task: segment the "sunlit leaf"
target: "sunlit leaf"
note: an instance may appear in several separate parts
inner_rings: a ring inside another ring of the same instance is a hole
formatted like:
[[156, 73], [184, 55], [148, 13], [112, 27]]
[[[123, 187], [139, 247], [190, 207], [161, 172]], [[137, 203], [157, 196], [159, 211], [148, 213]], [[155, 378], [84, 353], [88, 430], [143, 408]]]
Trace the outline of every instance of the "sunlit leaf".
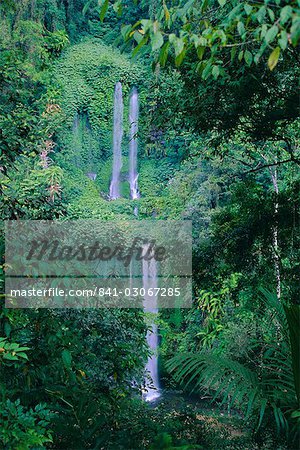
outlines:
[[273, 25], [267, 32], [265, 38], [266, 41], [269, 45], [274, 40], [277, 35], [277, 34], [279, 30], [277, 25]]
[[283, 26], [292, 16], [293, 11], [291, 6], [289, 5], [287, 5], [283, 7], [280, 12], [280, 22]]
[[144, 36], [137, 46], [136, 46], [132, 52], [132, 55], [133, 57], [137, 55], [137, 54], [140, 50], [148, 41], [148, 37], [146, 36]]
[[212, 68], [212, 75], [215, 80], [219, 77], [220, 71], [220, 69], [218, 65], [214, 65]]
[[28, 357], [26, 353], [22, 352], [18, 352], [18, 357], [20, 357], [24, 359], [28, 360]]
[[178, 67], [182, 64], [185, 54], [185, 50], [184, 50], [179, 54], [177, 55], [175, 59], [175, 63], [176, 67]]
[[149, 30], [151, 29], [152, 25], [152, 21], [148, 19], [142, 19], [140, 22], [145, 33]]
[[162, 66], [165, 66], [167, 60], [169, 48], [170, 46], [170, 42], [165, 42], [165, 43], [161, 49], [159, 56], [159, 61]]
[[275, 68], [278, 62], [278, 61], [280, 54], [280, 47], [276, 47], [272, 52], [269, 57], [268, 60], [268, 66], [271, 71]]
[[291, 41], [293, 45], [294, 46], [296, 47], [299, 41], [300, 37], [300, 19], [296, 19], [293, 23], [292, 27], [291, 28]]
[[201, 7], [201, 12], [204, 12], [206, 10], [209, 3], [209, 0], [203, 0]]
[[247, 15], [249, 16], [251, 14], [253, 7], [251, 5], [247, 4], [245, 4], [244, 7], [244, 9]]
[[120, 17], [122, 14], [123, 5], [121, 0], [116, 1], [113, 5], [113, 8], [117, 15]]
[[202, 77], [205, 81], [208, 78], [211, 73], [211, 62], [209, 61], [206, 65], [202, 73]]
[[72, 360], [72, 358], [71, 354], [68, 350], [64, 349], [62, 353], [62, 359], [64, 364], [66, 368], [70, 368]]
[[245, 32], [245, 28], [244, 23], [240, 21], [237, 26], [238, 32], [241, 35], [239, 36], [243, 36]]
[[126, 40], [128, 36], [129, 33], [132, 29], [131, 25], [126, 25], [121, 28], [121, 33], [124, 40]]
[[109, 4], [109, 0], [104, 0], [101, 6], [100, 13], [100, 20], [102, 23], [104, 19], [108, 9]]
[[235, 58], [237, 51], [237, 47], [232, 47], [231, 52], [231, 60], [232, 62]]
[[163, 36], [161, 32], [156, 32], [151, 38], [152, 51], [155, 51], [161, 48], [164, 42]]
[[269, 17], [272, 23], [273, 21], [274, 23], [275, 17], [274, 11], [270, 8], [267, 8], [267, 10]]
[[264, 21], [266, 13], [266, 8], [265, 6], [261, 6], [261, 7], [256, 14], [257, 15], [255, 15], [259, 23], [262, 23]]
[[170, 13], [165, 3], [165, 1], [163, 4], [165, 19], [168, 23], [170, 19]]
[[133, 35], [135, 41], [139, 44], [143, 38], [143, 36], [139, 31], [135, 31]]
[[94, 0], [88, 0], [84, 6], [82, 10], [83, 17], [84, 16], [85, 16], [90, 6], [93, 1]]
[[279, 45], [282, 50], [285, 50], [287, 46], [288, 42], [288, 35], [286, 31], [284, 30], [281, 31], [281, 36], [279, 40], [278, 41]]
[[203, 47], [198, 47], [197, 50], [197, 55], [200, 60], [201, 60], [204, 54], [206, 47], [201, 46]]
[[253, 56], [251, 52], [248, 50], [246, 50], [244, 54], [244, 58], [247, 65], [250, 66], [251, 66], [253, 60]]

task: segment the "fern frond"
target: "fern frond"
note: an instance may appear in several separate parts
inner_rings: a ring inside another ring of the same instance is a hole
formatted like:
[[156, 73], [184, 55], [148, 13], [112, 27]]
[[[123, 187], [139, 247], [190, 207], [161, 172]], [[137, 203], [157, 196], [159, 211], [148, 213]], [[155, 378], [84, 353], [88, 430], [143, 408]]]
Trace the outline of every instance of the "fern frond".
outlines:
[[256, 410], [258, 414], [258, 429], [261, 425], [267, 409], [272, 409], [278, 430], [288, 430], [289, 425], [288, 418], [297, 407], [297, 394], [299, 396], [299, 381], [296, 387], [295, 376], [299, 374], [299, 366], [295, 367], [299, 361], [299, 343], [297, 339], [299, 335], [299, 308], [284, 307], [273, 293], [263, 290], [264, 296], [262, 300], [265, 307], [263, 311], [259, 310], [257, 316], [270, 323], [270, 331], [265, 341], [263, 336], [252, 340], [249, 350], [256, 359], [251, 361], [251, 368], [235, 360], [220, 355], [213, 351], [194, 354], [181, 354], [174, 357], [167, 363], [167, 369], [172, 375], [175, 381], [191, 391], [213, 391], [212, 401], [222, 398], [222, 404], [227, 403], [229, 407], [236, 405], [245, 412], [246, 419]]
[[212, 354], [203, 354], [185, 354], [174, 357], [167, 364], [167, 369], [172, 373], [175, 380], [186, 388], [189, 389], [194, 382], [192, 389], [194, 391], [201, 387], [206, 390], [212, 389], [215, 391], [214, 395], [214, 399], [221, 397], [231, 403], [235, 402], [240, 404], [247, 398], [249, 399], [247, 407], [249, 414], [252, 411], [256, 398], [262, 394], [260, 383], [255, 373], [238, 362]]

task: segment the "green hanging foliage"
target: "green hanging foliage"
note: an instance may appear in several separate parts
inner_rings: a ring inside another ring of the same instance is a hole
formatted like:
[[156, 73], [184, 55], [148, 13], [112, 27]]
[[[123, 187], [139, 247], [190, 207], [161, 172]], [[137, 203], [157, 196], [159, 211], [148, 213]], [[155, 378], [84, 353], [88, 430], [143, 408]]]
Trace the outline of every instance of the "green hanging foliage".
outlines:
[[77, 167], [81, 168], [87, 172], [93, 172], [97, 173], [99, 168], [111, 153], [112, 141], [113, 105], [114, 89], [116, 82], [121, 81], [123, 89], [124, 101], [124, 128], [123, 151], [127, 151], [128, 143], [126, 136], [128, 132], [128, 106], [130, 89], [134, 85], [142, 86], [145, 73], [140, 65], [131, 63], [127, 57], [111, 47], [106, 46], [98, 39], [87, 40], [68, 50], [58, 63], [54, 71], [54, 75], [61, 88], [61, 104], [65, 119], [63, 131], [58, 135], [63, 156]]

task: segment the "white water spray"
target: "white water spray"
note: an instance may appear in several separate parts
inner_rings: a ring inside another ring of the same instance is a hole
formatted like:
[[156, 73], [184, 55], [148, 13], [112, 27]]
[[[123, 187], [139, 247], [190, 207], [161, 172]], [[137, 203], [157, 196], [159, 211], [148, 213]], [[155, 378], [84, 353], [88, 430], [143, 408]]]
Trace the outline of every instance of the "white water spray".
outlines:
[[123, 126], [123, 111], [124, 107], [123, 103], [122, 86], [120, 82], [118, 82], [115, 87], [114, 98], [114, 113], [113, 136], [113, 167], [112, 178], [110, 186], [110, 199], [116, 199], [120, 197], [120, 177], [122, 165], [122, 148]]
[[139, 108], [138, 90], [134, 87], [131, 93], [130, 100], [129, 115], [130, 129], [129, 152], [129, 175], [130, 193], [131, 199], [136, 199], [140, 197], [138, 186], [137, 158], [138, 142], [137, 136], [138, 130]]
[[[143, 397], [146, 401], [150, 402], [160, 397], [160, 393], [158, 365], [158, 358], [157, 354], [158, 348], [158, 329], [157, 324], [153, 321], [151, 329], [147, 333], [147, 342], [152, 353], [149, 357], [146, 366], [146, 371], [147, 373], [145, 381], [145, 391]], [[144, 311], [149, 312], [156, 316], [158, 315], [157, 300], [157, 295], [148, 295], [147, 292], [155, 292], [155, 287], [156, 289], [158, 284], [157, 271], [157, 261], [152, 257], [149, 262], [143, 259], [143, 286], [146, 292], [144, 299]], [[149, 381], [149, 375], [151, 379]]]

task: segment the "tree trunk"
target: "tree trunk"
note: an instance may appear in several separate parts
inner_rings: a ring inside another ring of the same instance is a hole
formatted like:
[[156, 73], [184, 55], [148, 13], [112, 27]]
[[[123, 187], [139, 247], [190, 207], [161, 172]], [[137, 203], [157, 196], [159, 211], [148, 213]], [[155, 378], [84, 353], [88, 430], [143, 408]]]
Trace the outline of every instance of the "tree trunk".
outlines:
[[279, 207], [278, 198], [279, 193], [277, 168], [273, 169], [269, 168], [275, 194], [274, 211], [274, 225], [272, 226], [273, 240], [274, 258], [274, 262], [276, 282], [276, 293], [279, 301], [281, 297], [281, 283], [280, 264], [279, 251], [278, 228], [278, 211]]

